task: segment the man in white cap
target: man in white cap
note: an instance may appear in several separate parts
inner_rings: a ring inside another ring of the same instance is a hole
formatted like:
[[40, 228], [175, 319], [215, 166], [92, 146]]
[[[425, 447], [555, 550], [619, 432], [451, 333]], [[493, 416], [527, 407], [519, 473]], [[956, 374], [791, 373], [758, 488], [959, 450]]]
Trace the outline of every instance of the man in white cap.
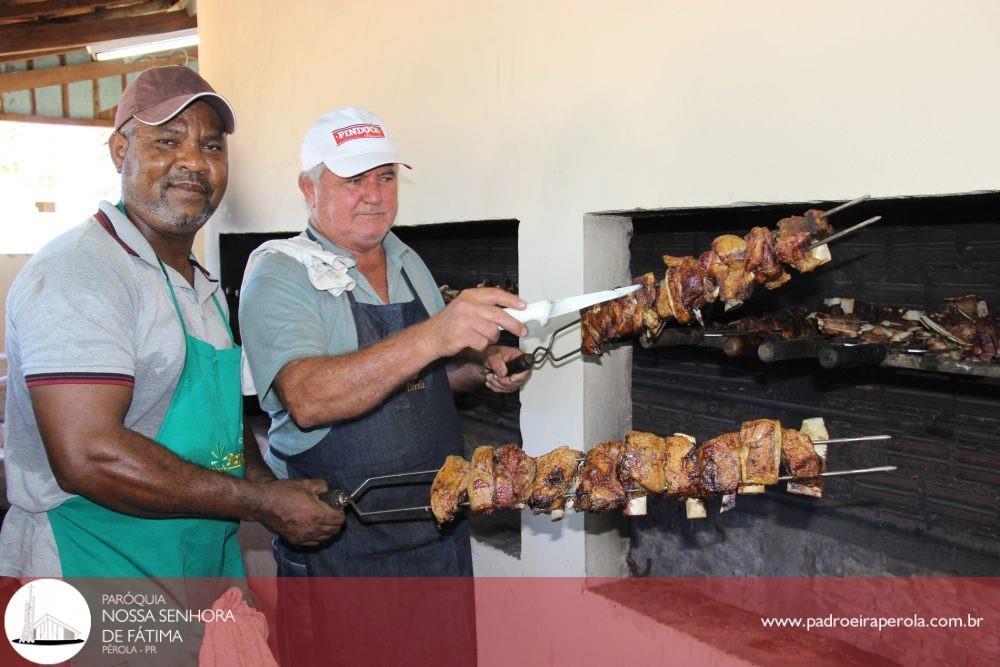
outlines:
[[[308, 227], [296, 241], [300, 251], [288, 248], [258, 257], [248, 269], [241, 295], [239, 326], [260, 404], [271, 414], [270, 446], [265, 459], [279, 477], [324, 479], [331, 488], [352, 490], [368, 477], [403, 471], [437, 469], [449, 454], [463, 454], [463, 441], [452, 393], [484, 385], [497, 392], [517, 391], [531, 372], [508, 375], [506, 363], [522, 354], [516, 347], [495, 346], [501, 328], [522, 337], [527, 329], [502, 309], [525, 307], [518, 297], [499, 289], [469, 289], [445, 307], [431, 273], [413, 250], [390, 231], [396, 217], [398, 170], [401, 163], [383, 120], [363, 108], [343, 107], [320, 117], [308, 131], [302, 146], [299, 185], [309, 208]], [[299, 550], [275, 541], [280, 576], [460, 576], [472, 574], [468, 522], [462, 521], [439, 531], [430, 518], [387, 525], [362, 524], [349, 512], [343, 531], [319, 548]], [[428, 488], [424, 485], [387, 494], [403, 506], [427, 504]], [[329, 269], [323, 276], [316, 262]]]
[[235, 116], [227, 101], [189, 67], [168, 67], [146, 70], [123, 91], [109, 144], [112, 161], [121, 175], [122, 199], [117, 205], [101, 201], [97, 212], [80, 226], [56, 238], [35, 255], [14, 282], [8, 300], [7, 348], [9, 363], [5, 454], [10, 509], [0, 533], [0, 575], [24, 577], [231, 577], [245, 574], [236, 535], [239, 520], [256, 520], [293, 543], [318, 543], [338, 531], [344, 516], [318, 498], [328, 487], [320, 480], [276, 481], [261, 459], [253, 439], [244, 440], [239, 372], [240, 351], [233, 341], [218, 284], [191, 255], [195, 235], [219, 205], [228, 181], [227, 135], [235, 130]]

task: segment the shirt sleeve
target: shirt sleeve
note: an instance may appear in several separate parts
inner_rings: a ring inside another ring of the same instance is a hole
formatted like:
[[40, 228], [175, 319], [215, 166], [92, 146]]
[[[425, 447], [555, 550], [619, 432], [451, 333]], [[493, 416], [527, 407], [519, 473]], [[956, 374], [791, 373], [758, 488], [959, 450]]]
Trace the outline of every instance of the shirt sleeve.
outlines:
[[28, 388], [54, 384], [111, 384], [133, 387], [136, 364], [135, 330], [136, 320], [134, 296], [130, 293], [125, 280], [106, 264], [75, 262], [67, 266], [60, 260], [54, 259], [31, 266], [15, 282], [8, 299], [9, 321], [17, 338], [23, 374]]
[[291, 361], [329, 354], [324, 324], [317, 306], [316, 291], [308, 281], [304, 268], [293, 259], [280, 254], [273, 254], [259, 259], [241, 292], [239, 308], [240, 332], [244, 351], [261, 404], [280, 405], [276, 393], [272, 392], [274, 379], [282, 368]]

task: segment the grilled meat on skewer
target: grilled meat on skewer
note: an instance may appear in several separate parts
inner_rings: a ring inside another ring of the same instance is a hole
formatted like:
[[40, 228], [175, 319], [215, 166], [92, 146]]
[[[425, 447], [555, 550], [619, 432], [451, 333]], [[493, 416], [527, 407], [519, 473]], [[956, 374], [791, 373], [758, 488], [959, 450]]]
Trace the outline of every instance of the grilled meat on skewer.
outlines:
[[745, 237], [748, 249], [747, 270], [753, 274], [756, 282], [760, 284], [764, 284], [767, 289], [775, 289], [790, 279], [790, 275], [784, 270], [779, 260], [774, 243], [774, 238], [770, 230], [764, 227], [754, 227]]
[[609, 441], [600, 443], [587, 452], [585, 461], [580, 472], [580, 480], [576, 492], [576, 500], [574, 508], [580, 511], [598, 512], [625, 507], [626, 494], [623, 486], [618, 477], [618, 470], [623, 454], [623, 443], [619, 441]]
[[825, 467], [822, 458], [816, 453], [811, 439], [800, 431], [793, 429], [782, 429], [781, 450], [781, 461], [788, 473], [794, 476], [801, 483], [807, 483], [811, 480], [817, 482]]
[[664, 461], [665, 493], [670, 498], [698, 497], [700, 485], [698, 462], [698, 448], [694, 439], [679, 433], [665, 439], [665, 457]]
[[468, 495], [471, 509], [475, 512], [491, 514], [493, 510], [494, 478], [493, 471], [493, 448], [489, 446], [480, 446], [473, 452], [471, 463], [472, 473], [470, 478]]
[[557, 449], [535, 458], [536, 474], [531, 487], [527, 503], [535, 514], [545, 513], [562, 514], [565, 506], [566, 496], [576, 474], [579, 459], [584, 454], [567, 446], [562, 446]]
[[527, 500], [535, 474], [536, 467], [534, 459], [523, 452], [520, 446], [513, 444], [507, 444], [496, 449], [493, 454], [493, 476], [494, 480], [493, 497], [493, 506], [497, 509], [522, 509]]
[[640, 332], [645, 324], [649, 328], [655, 328], [657, 319], [655, 310], [652, 306], [656, 299], [656, 281], [652, 273], [648, 273], [634, 280], [632, 284], [641, 284], [642, 288], [624, 297], [593, 306], [580, 311], [581, 322], [582, 349], [585, 354], [596, 355], [601, 354], [603, 342], [629, 336]]
[[726, 433], [703, 443], [698, 449], [697, 458], [700, 481], [700, 495], [729, 494], [736, 493], [741, 483], [741, 449], [739, 433]]
[[620, 478], [626, 488], [641, 488], [651, 493], [662, 493], [666, 487], [666, 473], [665, 466], [667, 455], [667, 439], [648, 432], [628, 431], [620, 467]]
[[459, 505], [466, 497], [471, 476], [471, 467], [468, 461], [458, 456], [448, 456], [443, 465], [436, 475], [432, 484], [430, 502], [431, 510], [438, 524], [443, 524], [453, 520]]
[[590, 355], [600, 354], [604, 342], [638, 333], [643, 329], [657, 332], [662, 324], [672, 320], [684, 325], [695, 319], [702, 323], [700, 308], [720, 297], [725, 303], [726, 310], [738, 306], [750, 297], [756, 283], [773, 290], [791, 278], [781, 262], [791, 265], [801, 272], [811, 271], [831, 258], [825, 245], [809, 250], [812, 244], [829, 236], [832, 231], [821, 211], [811, 210], [802, 216], [792, 216], [779, 221], [777, 235], [764, 227], [755, 227], [743, 238], [733, 235], [722, 235], [713, 240], [712, 248], [698, 258], [663, 256], [667, 271], [658, 287], [650, 273], [638, 279], [646, 287], [638, 295], [596, 305], [581, 311], [582, 353]]
[[742, 477], [743, 484], [754, 485], [776, 484], [778, 479], [782, 442], [782, 430], [780, 422], [776, 420], [760, 419], [744, 422], [739, 433]]

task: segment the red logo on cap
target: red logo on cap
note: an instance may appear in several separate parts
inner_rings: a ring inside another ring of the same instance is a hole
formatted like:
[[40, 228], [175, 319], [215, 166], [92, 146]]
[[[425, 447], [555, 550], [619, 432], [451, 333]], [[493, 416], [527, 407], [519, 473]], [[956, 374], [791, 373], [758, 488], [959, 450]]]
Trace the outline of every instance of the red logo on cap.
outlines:
[[379, 125], [373, 124], [356, 124], [347, 127], [338, 129], [333, 131], [332, 135], [337, 145], [339, 146], [348, 141], [356, 139], [380, 139], [385, 137], [383, 130]]

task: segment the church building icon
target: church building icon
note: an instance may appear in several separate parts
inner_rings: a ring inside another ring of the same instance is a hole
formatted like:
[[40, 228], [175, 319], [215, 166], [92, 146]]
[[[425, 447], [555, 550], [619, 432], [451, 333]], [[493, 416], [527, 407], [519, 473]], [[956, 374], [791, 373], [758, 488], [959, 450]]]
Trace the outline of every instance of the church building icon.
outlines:
[[18, 643], [23, 644], [61, 644], [78, 643], [86, 641], [81, 637], [81, 633], [64, 622], [47, 613], [36, 619], [35, 614], [35, 601], [34, 592], [29, 584], [28, 591], [28, 598], [24, 606], [24, 620]]

